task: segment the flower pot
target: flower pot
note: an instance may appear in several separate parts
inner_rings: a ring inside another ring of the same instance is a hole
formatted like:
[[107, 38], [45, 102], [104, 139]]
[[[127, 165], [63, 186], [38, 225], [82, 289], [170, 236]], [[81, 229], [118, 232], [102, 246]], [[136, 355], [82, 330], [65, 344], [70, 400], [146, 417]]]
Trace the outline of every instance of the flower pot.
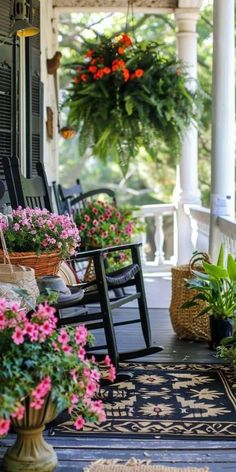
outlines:
[[[50, 253], [45, 252], [39, 255], [35, 252], [14, 252], [8, 253], [12, 264], [25, 266], [30, 267], [34, 269], [36, 278], [40, 276], [47, 275], [56, 275], [59, 269], [60, 263], [61, 263], [61, 259], [58, 251]], [[4, 255], [2, 250], [0, 250], [0, 262], [4, 262]]]
[[44, 425], [53, 420], [57, 415], [56, 405], [51, 401], [50, 396], [47, 397], [43, 406], [40, 410], [33, 409], [29, 406], [30, 400], [28, 397], [25, 401], [25, 411], [24, 418], [20, 421], [13, 418], [12, 423], [17, 436], [16, 441], [7, 451], [3, 459], [3, 470], [6, 472], [50, 472], [54, 471], [57, 465], [57, 457], [53, 448], [44, 439], [42, 434], [45, 427]]
[[233, 323], [231, 319], [227, 319], [217, 318], [213, 315], [211, 316], [210, 317], [210, 324], [211, 340], [209, 344], [210, 349], [214, 350], [219, 346], [222, 339], [229, 336], [232, 336], [233, 332]]

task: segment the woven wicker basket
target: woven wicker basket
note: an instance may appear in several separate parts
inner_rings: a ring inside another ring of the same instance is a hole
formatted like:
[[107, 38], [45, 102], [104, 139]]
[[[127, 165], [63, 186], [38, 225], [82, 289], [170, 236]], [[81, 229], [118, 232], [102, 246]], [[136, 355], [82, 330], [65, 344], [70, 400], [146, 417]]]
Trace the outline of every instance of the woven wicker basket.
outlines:
[[[48, 253], [44, 253], [38, 256], [35, 252], [13, 252], [9, 254], [10, 260], [12, 264], [17, 265], [21, 265], [33, 268], [35, 270], [35, 274], [36, 278], [40, 276], [52, 275], [56, 275], [59, 269], [60, 264], [61, 260], [59, 256], [59, 252]], [[2, 250], [0, 250], [0, 262], [4, 262], [4, 255]]]
[[[204, 308], [205, 302], [199, 301], [199, 305], [186, 309], [182, 308], [183, 303], [192, 299], [198, 292], [193, 289], [188, 289], [186, 285], [186, 279], [193, 278], [192, 270], [195, 263], [194, 268], [198, 270], [203, 270], [201, 265], [196, 266], [196, 261], [191, 260], [190, 264], [178, 266], [172, 268], [172, 296], [169, 310], [170, 312], [170, 316], [173, 328], [179, 339], [200, 340], [205, 340], [209, 341], [211, 339], [210, 332], [209, 314], [198, 317], [197, 316], [200, 311]], [[204, 255], [201, 259], [205, 259]]]

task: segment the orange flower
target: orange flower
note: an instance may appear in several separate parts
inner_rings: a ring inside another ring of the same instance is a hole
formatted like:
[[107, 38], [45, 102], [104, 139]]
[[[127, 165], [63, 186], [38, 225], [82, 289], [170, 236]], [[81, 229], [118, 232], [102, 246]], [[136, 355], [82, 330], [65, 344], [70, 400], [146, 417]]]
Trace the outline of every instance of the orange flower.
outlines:
[[80, 80], [78, 76], [75, 76], [73, 79], [74, 83], [78, 84]]
[[97, 69], [97, 67], [93, 65], [91, 65], [88, 69], [92, 74], [96, 73]]
[[85, 56], [86, 57], [92, 57], [92, 55], [93, 55], [95, 51], [92, 49], [91, 49], [88, 51], [87, 52]]
[[123, 47], [119, 47], [118, 49], [118, 53], [121, 55], [125, 54], [123, 53], [125, 52]]
[[137, 69], [135, 72], [135, 76], [138, 78], [142, 77], [144, 73], [143, 69]]
[[110, 74], [111, 73], [111, 69], [108, 67], [104, 67], [103, 69], [103, 73], [106, 74]]
[[85, 82], [87, 81], [87, 74], [82, 74], [81, 76], [81, 80]]
[[123, 76], [125, 81], [127, 81], [129, 78], [130, 74], [128, 69], [126, 68], [125, 68], [122, 73]]
[[119, 43], [123, 43], [126, 47], [129, 47], [132, 43], [132, 41], [129, 35], [125, 33], [125, 35], [124, 33], [120, 39], [119, 38]]
[[96, 73], [95, 75], [94, 73], [94, 79], [97, 79], [95, 80], [102, 78], [104, 74], [102, 69], [99, 69]]

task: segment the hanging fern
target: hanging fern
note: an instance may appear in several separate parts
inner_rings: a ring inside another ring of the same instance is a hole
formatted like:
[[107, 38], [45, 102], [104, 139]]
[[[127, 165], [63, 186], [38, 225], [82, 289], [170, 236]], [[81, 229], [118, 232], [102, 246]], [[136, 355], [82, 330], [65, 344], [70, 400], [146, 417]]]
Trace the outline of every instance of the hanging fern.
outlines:
[[86, 52], [82, 61], [72, 65], [72, 81], [68, 91], [68, 96], [64, 105], [69, 108], [68, 123], [78, 129], [80, 143], [79, 150], [82, 155], [88, 148], [92, 148], [94, 154], [104, 161], [111, 155], [127, 168], [130, 160], [134, 158], [142, 145], [151, 156], [158, 154], [158, 144], [160, 140], [164, 141], [171, 155], [177, 157], [179, 150], [181, 138], [192, 120], [196, 119], [197, 109], [195, 103], [197, 95], [197, 91], [191, 91], [187, 85], [188, 78], [184, 65], [175, 58], [164, 55], [158, 44], [143, 41], [133, 43], [128, 33], [112, 39], [103, 37]]

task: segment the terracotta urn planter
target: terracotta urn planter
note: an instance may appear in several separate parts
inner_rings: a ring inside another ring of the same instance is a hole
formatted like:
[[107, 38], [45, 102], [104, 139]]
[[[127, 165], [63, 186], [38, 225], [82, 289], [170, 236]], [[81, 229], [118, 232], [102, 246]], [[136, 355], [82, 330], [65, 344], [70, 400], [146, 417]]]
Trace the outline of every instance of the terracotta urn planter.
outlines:
[[49, 395], [40, 411], [33, 409], [29, 406], [30, 400], [28, 397], [25, 401], [26, 412], [23, 419], [19, 421], [13, 419], [12, 424], [17, 435], [16, 442], [7, 451], [3, 459], [3, 468], [4, 472], [50, 472], [54, 471], [57, 465], [57, 457], [55, 452], [51, 445], [48, 444], [43, 437], [43, 432], [45, 428], [45, 424], [51, 422], [57, 415], [56, 405], [52, 402]]

